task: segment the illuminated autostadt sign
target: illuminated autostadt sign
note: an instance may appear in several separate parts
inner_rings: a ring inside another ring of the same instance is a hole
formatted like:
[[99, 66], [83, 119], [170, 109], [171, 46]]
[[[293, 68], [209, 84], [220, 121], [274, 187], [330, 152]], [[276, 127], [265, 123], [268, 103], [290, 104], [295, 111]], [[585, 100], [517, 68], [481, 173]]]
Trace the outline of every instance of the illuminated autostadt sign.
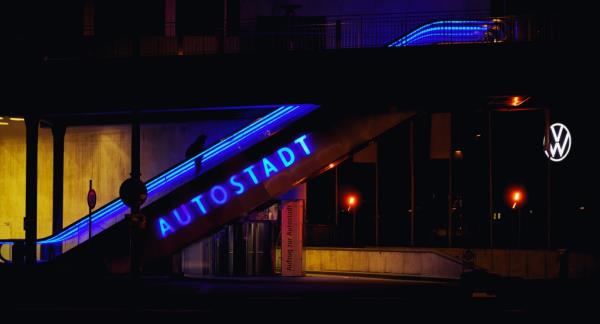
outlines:
[[552, 161], [557, 162], [561, 161], [566, 158], [570, 151], [572, 140], [571, 135], [567, 127], [564, 124], [558, 123], [550, 125], [548, 133], [550, 135], [550, 139], [548, 143], [545, 135], [543, 141], [545, 155]]
[[272, 154], [249, 166], [230, 176], [226, 182], [216, 184], [209, 190], [196, 196], [186, 203], [173, 210], [167, 215], [158, 218], [158, 229], [160, 237], [163, 238], [175, 232], [179, 229], [189, 224], [197, 218], [206, 216], [215, 208], [225, 205], [231, 198], [243, 195], [250, 187], [257, 185], [281, 171], [291, 167], [301, 159], [308, 156], [312, 153], [309, 139], [307, 135], [302, 135], [289, 144], [278, 149]]

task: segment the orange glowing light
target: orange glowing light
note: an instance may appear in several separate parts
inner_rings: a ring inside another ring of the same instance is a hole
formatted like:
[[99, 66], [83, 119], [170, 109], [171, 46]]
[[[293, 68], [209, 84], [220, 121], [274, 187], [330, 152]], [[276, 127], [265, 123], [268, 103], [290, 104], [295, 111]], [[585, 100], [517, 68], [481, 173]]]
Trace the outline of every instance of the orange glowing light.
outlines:
[[332, 163], [330, 163], [329, 166], [329, 168], [333, 168], [335, 165]]
[[524, 199], [524, 194], [522, 190], [518, 189], [515, 189], [511, 191], [510, 198], [512, 204], [511, 208], [514, 209], [516, 209], [518, 205], [522, 204], [522, 203]]
[[514, 96], [509, 98], [508, 102], [511, 106], [516, 107], [521, 105], [525, 102], [530, 99], [530, 97]]
[[454, 158], [457, 159], [462, 159], [464, 157], [463, 154], [462, 150], [455, 150], [454, 153]]
[[347, 195], [345, 200], [347, 205], [348, 209], [349, 210], [357, 205], [358, 201], [358, 199], [356, 195], [352, 194], [348, 195]]
[[349, 196], [347, 202], [348, 200], [348, 205], [350, 206], [354, 206], [356, 202], [356, 200], [355, 196]]
[[516, 106], [520, 105], [521, 101], [522, 103], [521, 97], [517, 96], [513, 97], [512, 96], [512, 100], [511, 104], [512, 106]]

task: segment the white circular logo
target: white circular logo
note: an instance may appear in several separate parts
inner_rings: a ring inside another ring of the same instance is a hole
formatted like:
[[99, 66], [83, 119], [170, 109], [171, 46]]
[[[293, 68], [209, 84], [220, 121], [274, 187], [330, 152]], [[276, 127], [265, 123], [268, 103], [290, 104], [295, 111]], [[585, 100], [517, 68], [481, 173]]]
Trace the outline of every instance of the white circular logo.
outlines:
[[544, 152], [549, 159], [554, 162], [558, 162], [564, 160], [569, 153], [571, 146], [572, 141], [570, 133], [568, 129], [564, 124], [560, 123], [555, 123], [550, 126], [547, 134], [551, 137], [548, 143], [545, 135], [543, 139]]

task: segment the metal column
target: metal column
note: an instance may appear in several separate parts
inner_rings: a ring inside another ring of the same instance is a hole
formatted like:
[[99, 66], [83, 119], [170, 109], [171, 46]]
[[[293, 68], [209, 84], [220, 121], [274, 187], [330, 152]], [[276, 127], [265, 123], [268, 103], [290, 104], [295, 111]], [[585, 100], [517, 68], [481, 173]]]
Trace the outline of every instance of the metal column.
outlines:
[[37, 248], [36, 244], [37, 238], [37, 179], [38, 157], [38, 135], [39, 117], [35, 116], [28, 116], [25, 118], [26, 132], [26, 206], [24, 226], [25, 232], [25, 261], [27, 265], [35, 265], [37, 261]]
[[416, 206], [415, 199], [415, 172], [414, 149], [414, 120], [410, 121], [409, 146], [410, 170], [411, 201], [410, 220], [410, 246], [414, 246], [415, 238], [415, 210]]
[[[58, 234], [63, 228], [63, 196], [64, 174], [64, 140], [66, 131], [66, 127], [63, 125], [52, 125], [53, 145], [53, 196], [52, 229], [53, 235]], [[52, 247], [52, 256], [56, 256], [62, 252], [62, 245], [56, 245]]]

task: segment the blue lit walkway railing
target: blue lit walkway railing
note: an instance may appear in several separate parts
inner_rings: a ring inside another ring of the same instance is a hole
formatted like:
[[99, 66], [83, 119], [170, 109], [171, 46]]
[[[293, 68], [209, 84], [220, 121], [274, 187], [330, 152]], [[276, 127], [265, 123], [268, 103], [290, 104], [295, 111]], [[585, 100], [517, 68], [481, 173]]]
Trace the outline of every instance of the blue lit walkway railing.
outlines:
[[[223, 139], [192, 158], [187, 159], [148, 181], [146, 185], [148, 192], [147, 204], [156, 200], [183, 184], [188, 182], [242, 151], [278, 132], [292, 122], [316, 109], [318, 105], [306, 104], [300, 104], [275, 107], [274, 111], [248, 125], [230, 136]], [[61, 245], [65, 251], [89, 239], [89, 216], [86, 215], [57, 234], [43, 239], [38, 240], [38, 245]], [[92, 237], [123, 219], [125, 214], [130, 209], [118, 198], [100, 208], [91, 215], [92, 225]], [[195, 167], [197, 159], [201, 159], [202, 170], [197, 174]], [[0, 245], [12, 245], [14, 241], [0, 241]]]
[[387, 47], [398, 47], [458, 43], [472, 43], [497, 42], [505, 40], [505, 32], [503, 28], [502, 21], [497, 19], [490, 19], [486, 20], [443, 20], [431, 22], [423, 25], [411, 32], [390, 43]]

